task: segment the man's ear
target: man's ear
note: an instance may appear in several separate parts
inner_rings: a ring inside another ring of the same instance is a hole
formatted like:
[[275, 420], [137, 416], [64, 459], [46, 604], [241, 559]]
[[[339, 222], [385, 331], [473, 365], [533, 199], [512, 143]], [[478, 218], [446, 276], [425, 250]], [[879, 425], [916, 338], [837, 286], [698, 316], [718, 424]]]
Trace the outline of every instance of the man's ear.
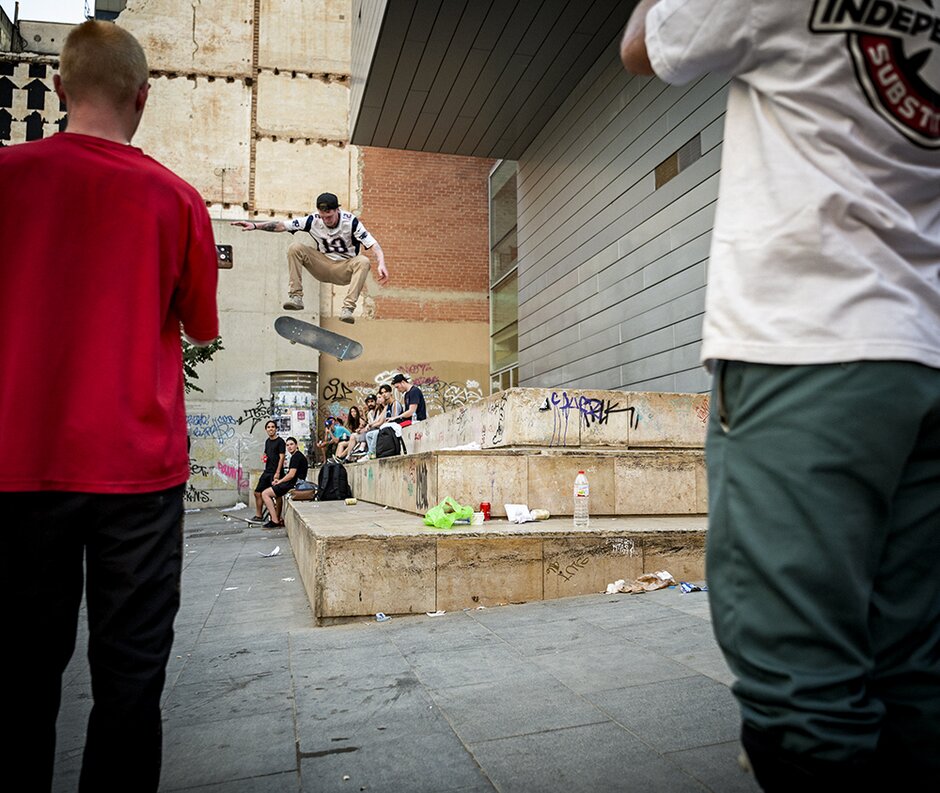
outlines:
[[149, 81], [142, 84], [138, 90], [135, 100], [135, 109], [138, 113], [142, 112], [146, 104], [149, 94], [150, 85]]
[[53, 76], [53, 82], [55, 93], [63, 104], [68, 107], [67, 97], [62, 84], [60, 75], [56, 73]]

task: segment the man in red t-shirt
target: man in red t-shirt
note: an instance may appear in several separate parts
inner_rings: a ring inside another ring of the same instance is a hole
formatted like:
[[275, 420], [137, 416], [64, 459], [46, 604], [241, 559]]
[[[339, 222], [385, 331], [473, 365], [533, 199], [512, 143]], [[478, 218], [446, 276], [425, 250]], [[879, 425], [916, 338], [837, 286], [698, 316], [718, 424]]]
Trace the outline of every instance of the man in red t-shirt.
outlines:
[[[4, 542], [0, 576], [7, 641], [24, 652], [3, 654], [5, 678], [12, 681], [5, 714], [14, 728], [3, 743], [27, 790], [50, 789], [61, 678], [74, 648], [85, 567], [93, 705], [88, 724], [80, 790], [157, 790], [161, 758], [160, 699], [178, 606], [182, 550], [183, 493], [189, 470], [183, 390], [180, 327], [194, 344], [209, 344], [219, 333], [216, 301], [217, 265], [211, 226], [203, 200], [193, 188], [130, 144], [148, 98], [148, 67], [143, 50], [132, 35], [111, 23], [88, 21], [72, 30], [65, 43], [54, 88], [68, 109], [68, 131], [43, 140], [0, 149], [0, 373], [0, 510], [16, 517], [30, 555], [25, 563], [20, 542]], [[23, 428], [42, 435], [43, 443], [23, 443]]]

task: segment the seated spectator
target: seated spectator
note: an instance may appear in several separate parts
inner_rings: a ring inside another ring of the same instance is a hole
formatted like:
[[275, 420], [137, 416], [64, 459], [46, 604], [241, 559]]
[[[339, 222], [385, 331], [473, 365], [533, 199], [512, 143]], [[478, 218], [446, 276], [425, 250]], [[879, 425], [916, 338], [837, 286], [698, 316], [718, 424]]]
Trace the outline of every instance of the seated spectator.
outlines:
[[290, 436], [286, 441], [286, 448], [290, 459], [286, 465], [288, 471], [282, 476], [275, 476], [272, 485], [262, 492], [262, 498], [270, 516], [270, 520], [264, 524], [262, 528], [274, 528], [285, 525], [283, 519], [279, 517], [278, 506], [275, 502], [281, 503], [281, 498], [299, 482], [306, 479], [308, 468], [308, 463], [304, 454], [298, 450], [297, 440]]
[[328, 417], [324, 422], [324, 432], [323, 439], [315, 443], [320, 452], [323, 465], [330, 459], [332, 459], [337, 449], [338, 442], [347, 439], [350, 433], [343, 425], [342, 419], [338, 417]]
[[365, 433], [369, 457], [374, 459], [376, 441], [379, 430], [385, 424], [393, 421], [399, 413], [399, 406], [392, 396], [392, 389], [390, 385], [384, 383], [379, 389], [378, 398], [379, 402], [374, 420], [370, 422]]
[[407, 375], [400, 373], [393, 377], [392, 384], [403, 396], [404, 409], [395, 420], [403, 427], [417, 421], [424, 421], [427, 417], [425, 398], [420, 388], [416, 385], [411, 385]]
[[[358, 407], [354, 405], [349, 410], [347, 428], [351, 434], [350, 440], [338, 442], [335, 457], [338, 461], [345, 462], [354, 451], [365, 450], [365, 431], [369, 420], [362, 415]], [[375, 395], [369, 395], [366, 400], [367, 410], [374, 411], [376, 399]]]

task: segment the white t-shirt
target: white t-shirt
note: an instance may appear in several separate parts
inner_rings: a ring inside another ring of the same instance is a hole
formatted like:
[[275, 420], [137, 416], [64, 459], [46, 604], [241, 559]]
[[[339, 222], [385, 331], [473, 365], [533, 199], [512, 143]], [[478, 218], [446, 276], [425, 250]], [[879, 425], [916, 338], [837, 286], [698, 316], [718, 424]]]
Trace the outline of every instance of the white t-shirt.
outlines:
[[710, 71], [732, 75], [726, 116], [719, 198], [709, 264], [702, 358], [785, 364], [829, 363], [865, 359], [910, 360], [940, 368], [940, 11], [922, 0], [862, 4], [838, 0], [661, 0], [647, 15], [646, 45], [655, 73], [667, 83], [683, 84]]
[[328, 228], [319, 214], [315, 213], [302, 218], [295, 218], [285, 223], [291, 233], [305, 231], [313, 238], [318, 250], [335, 260], [349, 259], [359, 254], [360, 246], [371, 248], [376, 241], [353, 213], [342, 211], [336, 228]]

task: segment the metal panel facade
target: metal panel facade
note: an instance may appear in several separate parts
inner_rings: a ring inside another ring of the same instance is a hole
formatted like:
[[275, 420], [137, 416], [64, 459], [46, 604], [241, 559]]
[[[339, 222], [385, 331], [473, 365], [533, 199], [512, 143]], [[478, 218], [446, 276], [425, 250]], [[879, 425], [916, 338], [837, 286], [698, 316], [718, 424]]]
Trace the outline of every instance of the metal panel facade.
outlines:
[[[519, 159], [519, 342], [520, 386], [704, 391], [710, 380], [699, 363], [707, 262], [721, 154], [721, 132], [727, 88], [726, 80], [710, 76], [686, 87], [670, 87], [655, 79], [632, 77], [622, 70], [615, 41], [608, 46]], [[656, 188], [655, 168], [671, 157], [678, 164]]]

